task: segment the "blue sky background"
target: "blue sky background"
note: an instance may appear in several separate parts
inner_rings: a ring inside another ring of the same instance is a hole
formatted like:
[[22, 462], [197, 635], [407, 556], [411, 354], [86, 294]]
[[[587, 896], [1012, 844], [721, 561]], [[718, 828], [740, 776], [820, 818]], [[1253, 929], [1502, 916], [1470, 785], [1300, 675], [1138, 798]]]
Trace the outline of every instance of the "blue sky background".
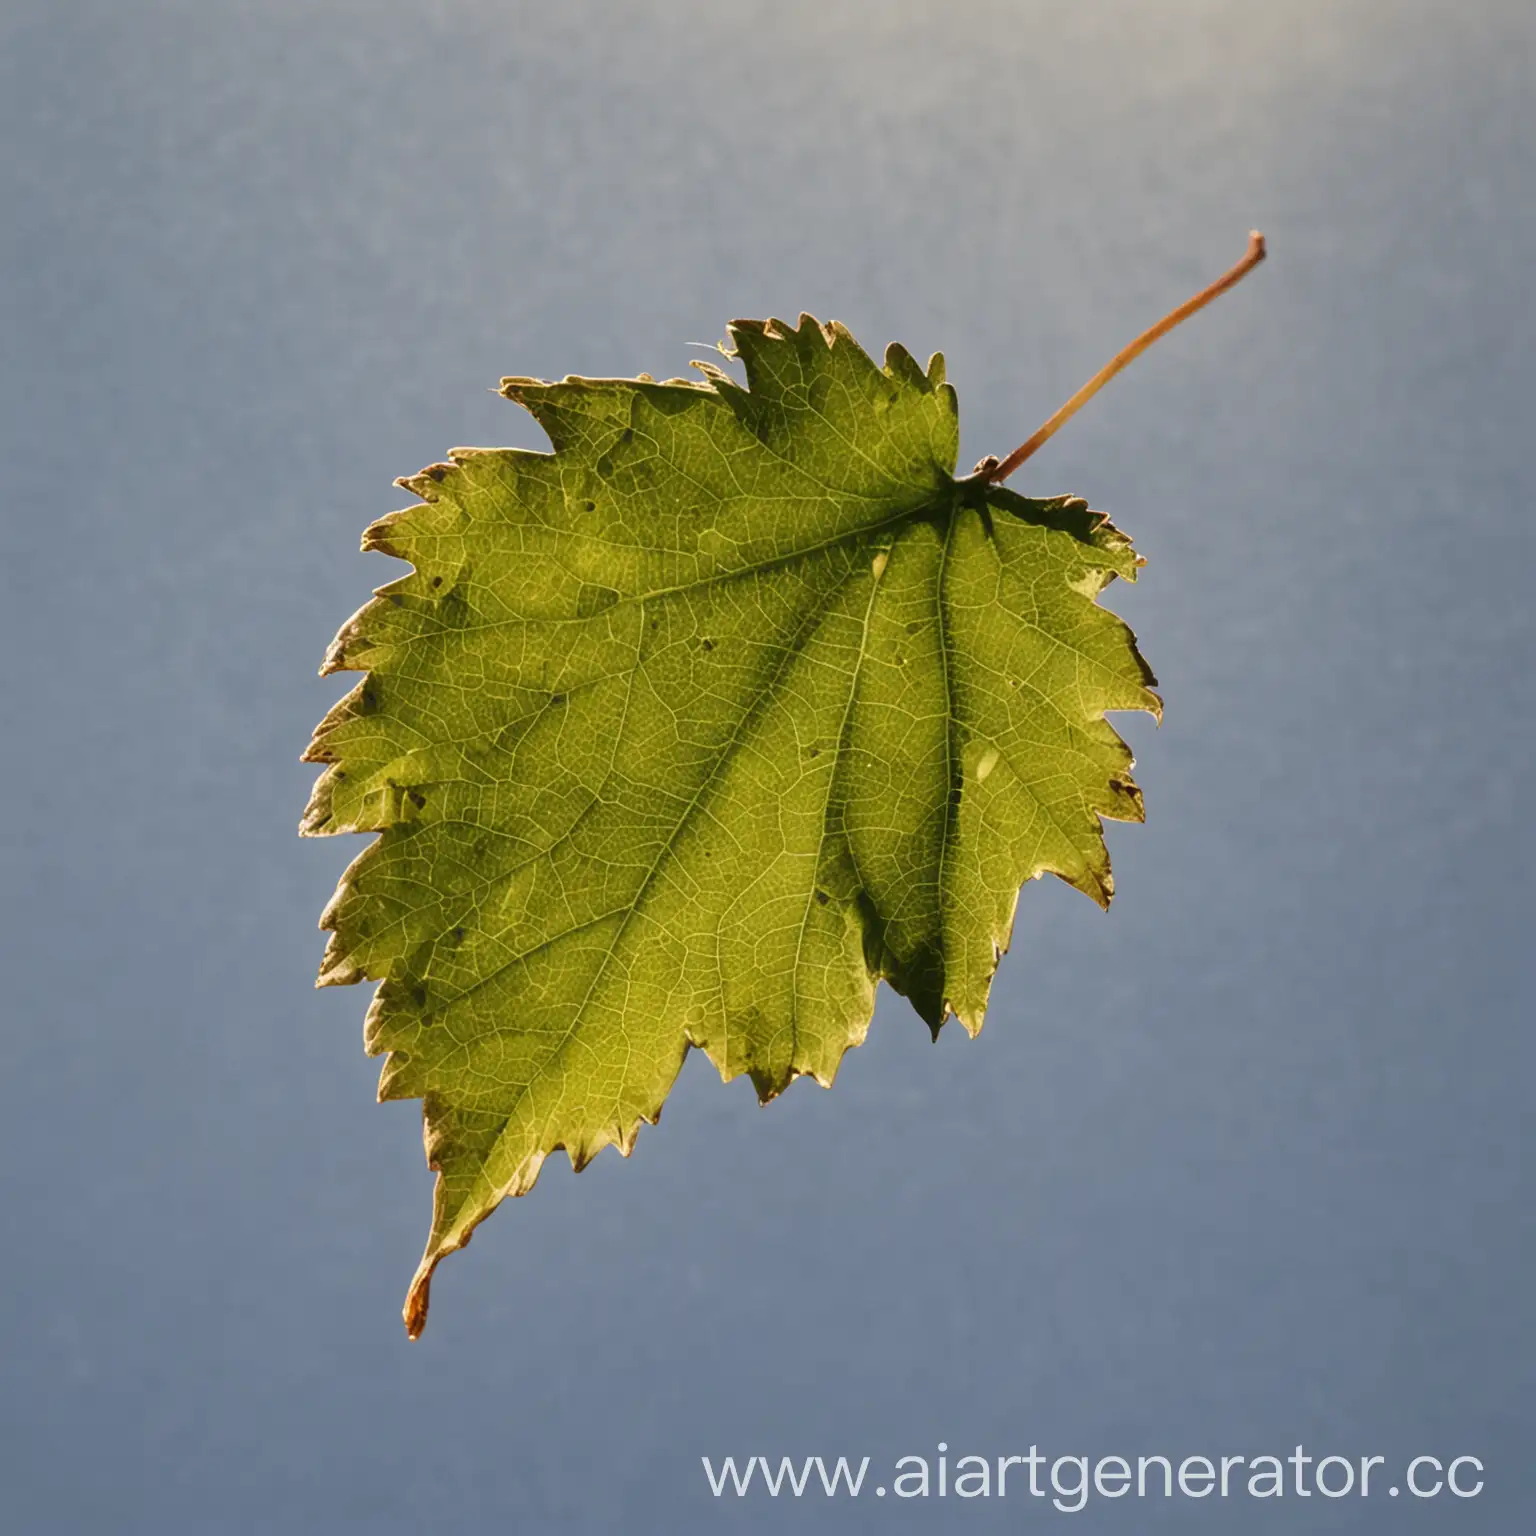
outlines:
[[[3, 682], [0, 1070], [0, 1484], [17, 1533], [1012, 1531], [1510, 1533], [1536, 1516], [1532, 1187], [1531, 759], [1536, 746], [1531, 276], [1536, 253], [1536, 13], [1522, 0], [1127, 1], [671, 0], [652, 6], [476, 0], [10, 0], [0, 9], [1, 675]], [[892, 995], [830, 1095], [803, 1081], [767, 1111], [696, 1056], [629, 1163], [608, 1152], [577, 1180], [559, 1163], [440, 1272], [426, 1339], [408, 1346], [397, 1317], [430, 1206], [415, 1104], [375, 1105], [358, 988], [313, 992], [319, 909], [360, 839], [302, 843], [293, 834], [313, 773], [296, 758], [342, 680], [314, 676], [328, 639], [393, 564], [355, 551], [363, 526], [402, 501], [390, 483], [459, 443], [541, 445], [533, 424], [487, 390], [503, 374], [677, 372], [737, 314], [839, 317], [870, 348], [944, 349], [962, 401], [963, 462], [1011, 448], [1123, 342], [1238, 256], [1250, 224], [1269, 234], [1269, 264], [1117, 383], [1012, 482], [1025, 493], [1081, 492], [1131, 532], [1150, 562], [1137, 589], [1111, 588], [1164, 685], [1166, 724], [1128, 718], [1150, 820], [1108, 830], [1120, 895], [1108, 918], [1055, 881], [1028, 888], [983, 1036], [928, 1033]], [[1069, 1520], [1042, 1501], [714, 1501], [699, 1456], [870, 1454], [872, 1477], [942, 1441], [959, 1454], [1287, 1454], [1480, 1456], [1481, 1498], [1094, 1502]]]

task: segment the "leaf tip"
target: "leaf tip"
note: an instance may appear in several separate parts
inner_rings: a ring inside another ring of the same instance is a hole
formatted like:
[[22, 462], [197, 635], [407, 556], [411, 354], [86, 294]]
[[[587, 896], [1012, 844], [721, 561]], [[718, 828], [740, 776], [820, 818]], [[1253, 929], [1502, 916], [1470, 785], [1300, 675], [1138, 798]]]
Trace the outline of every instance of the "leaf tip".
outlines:
[[424, 1257], [410, 1285], [402, 1313], [407, 1336], [413, 1342], [420, 1339], [426, 1325], [429, 1311], [431, 1280], [438, 1260], [435, 1256], [430, 1258]]
[[953, 1014], [971, 1039], [975, 1039], [980, 1033], [985, 1022], [986, 1004], [984, 1000], [976, 1004], [955, 1008]]

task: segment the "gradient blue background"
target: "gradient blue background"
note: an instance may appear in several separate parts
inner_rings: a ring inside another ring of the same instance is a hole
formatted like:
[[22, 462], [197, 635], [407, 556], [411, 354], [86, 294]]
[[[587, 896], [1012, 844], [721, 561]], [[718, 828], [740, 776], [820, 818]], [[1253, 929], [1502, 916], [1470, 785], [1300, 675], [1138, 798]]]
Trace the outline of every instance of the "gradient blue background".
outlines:
[[[1536, 249], [1536, 13], [1525, 0], [1159, 0], [1158, 4], [981, 0], [608, 0], [8, 0], [0, 9], [0, 332], [3, 1061], [0, 1130], [0, 1473], [8, 1532], [1010, 1531], [1066, 1521], [1037, 1502], [712, 1500], [700, 1454], [872, 1454], [872, 1483], [904, 1452], [1066, 1453], [1479, 1455], [1489, 1468], [1479, 1500], [1092, 1501], [1077, 1532], [1513, 1532], [1535, 1516], [1530, 776], [1536, 741], [1531, 278]], [[945, 351], [961, 396], [964, 462], [1012, 447], [1123, 341], [1238, 256], [1250, 224], [1270, 235], [1270, 263], [1121, 380], [1014, 481], [1026, 493], [1082, 492], [1131, 531], [1150, 562], [1138, 589], [1111, 588], [1165, 686], [1167, 724], [1128, 719], [1150, 822], [1108, 830], [1121, 896], [1108, 918], [1055, 881], [1028, 888], [982, 1038], [928, 1034], [891, 995], [830, 1095], [802, 1082], [766, 1112], [696, 1056], [631, 1162], [607, 1153], [578, 1180], [560, 1163], [441, 1271], [426, 1339], [407, 1345], [397, 1311], [425, 1231], [430, 1191], [415, 1105], [375, 1106], [358, 989], [311, 992], [320, 905], [361, 840], [300, 843], [307, 733], [345, 680], [315, 678], [326, 641], [393, 564], [355, 551], [362, 527], [403, 500], [389, 483], [460, 443], [541, 445], [533, 424], [487, 390], [502, 373], [675, 373], [735, 315], [814, 313], [843, 320], [866, 345]]]

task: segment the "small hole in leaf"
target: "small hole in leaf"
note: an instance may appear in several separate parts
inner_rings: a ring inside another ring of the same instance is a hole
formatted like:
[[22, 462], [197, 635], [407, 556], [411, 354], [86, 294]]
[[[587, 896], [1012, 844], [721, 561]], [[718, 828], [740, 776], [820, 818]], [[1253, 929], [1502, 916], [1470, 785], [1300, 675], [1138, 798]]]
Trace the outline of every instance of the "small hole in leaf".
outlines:
[[824, 891], [818, 889], [815, 894], [816, 902], [821, 905], [826, 905], [829, 900], [828, 894]]
[[596, 507], [595, 501], [589, 499], [584, 501], [583, 506], [584, 510], [588, 512], [594, 511]]
[[630, 443], [633, 439], [634, 433], [632, 428], [625, 428], [620, 435], [620, 442], [626, 444]]
[[431, 578], [430, 586], [434, 589], [441, 587], [443, 578], [440, 576], [435, 576]]
[[702, 642], [703, 649], [706, 651], [712, 651], [714, 648], [714, 643], [712, 639], [706, 638]]
[[426, 800], [426, 796], [415, 789], [408, 791], [408, 798], [413, 806], [419, 809], [425, 808]]

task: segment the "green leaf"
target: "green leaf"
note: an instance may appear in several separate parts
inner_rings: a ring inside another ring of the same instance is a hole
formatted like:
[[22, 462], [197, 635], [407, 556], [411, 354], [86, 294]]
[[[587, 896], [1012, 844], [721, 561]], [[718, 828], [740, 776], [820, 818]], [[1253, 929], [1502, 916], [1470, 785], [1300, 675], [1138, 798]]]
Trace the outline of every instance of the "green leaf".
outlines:
[[1113, 889], [1100, 818], [1142, 819], [1130, 753], [1103, 713], [1161, 707], [1128, 627], [1094, 600], [1115, 575], [1134, 580], [1139, 561], [1125, 536], [1078, 498], [1027, 499], [975, 475], [956, 479], [957, 405], [937, 355], [925, 371], [897, 345], [878, 367], [839, 324], [736, 321], [730, 329], [749, 387], [706, 363], [703, 380], [504, 380], [549, 435], [554, 453], [464, 449], [402, 483], [423, 500], [372, 525], [362, 544], [413, 564], [341, 629], [322, 670], [369, 674], [326, 715], [306, 756], [325, 765], [302, 824], [304, 833], [380, 832], [346, 873], [321, 922], [331, 933], [319, 983], [381, 981], [365, 1027], [369, 1053], [387, 1053], [380, 1098], [422, 1097], [429, 1162], [439, 1172], [431, 1234], [405, 1309], [412, 1336], [424, 1325], [431, 1272], [503, 1198], [528, 1191], [548, 1153], [563, 1147], [577, 1169], [610, 1143], [628, 1155], [642, 1121], [655, 1122], [690, 1045], [704, 1050], [726, 1079], [746, 1072], [766, 1101], [803, 1073], [829, 1086], [845, 1050], [864, 1039], [880, 977], [904, 994], [935, 1033], [951, 1012], [976, 1033], [1023, 881], [1051, 871], [1106, 906]]

